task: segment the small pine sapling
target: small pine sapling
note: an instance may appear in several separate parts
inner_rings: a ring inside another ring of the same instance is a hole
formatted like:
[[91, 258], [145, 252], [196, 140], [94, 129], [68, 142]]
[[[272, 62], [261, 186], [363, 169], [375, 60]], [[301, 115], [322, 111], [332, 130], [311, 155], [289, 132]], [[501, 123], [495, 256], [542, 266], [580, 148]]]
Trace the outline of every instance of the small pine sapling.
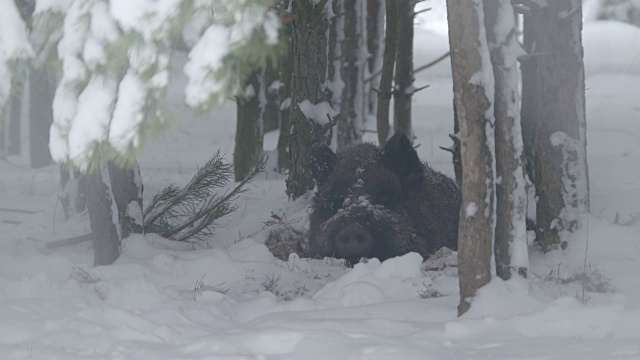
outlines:
[[212, 236], [215, 229], [219, 227], [217, 220], [236, 211], [238, 207], [232, 203], [238, 196], [248, 190], [246, 186], [254, 176], [263, 171], [267, 157], [262, 153], [255, 157], [246, 177], [234, 188], [230, 191], [220, 194], [216, 190], [229, 184], [233, 176], [233, 165], [224, 161], [223, 157], [217, 151], [203, 167], [199, 169], [190, 181], [182, 189], [174, 184], [166, 187], [154, 197], [144, 211], [144, 224], [145, 232], [156, 233], [168, 239], [176, 241], [200, 241]]

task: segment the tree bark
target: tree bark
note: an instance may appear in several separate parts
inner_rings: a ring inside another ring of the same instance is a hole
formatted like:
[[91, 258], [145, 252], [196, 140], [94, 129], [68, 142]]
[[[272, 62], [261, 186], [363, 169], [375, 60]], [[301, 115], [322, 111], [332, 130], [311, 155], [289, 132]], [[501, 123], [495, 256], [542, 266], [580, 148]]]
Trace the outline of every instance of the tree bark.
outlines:
[[[531, 182], [535, 183], [535, 149], [538, 115], [538, 56], [524, 56], [521, 62], [522, 90], [521, 117], [522, 137], [523, 137], [526, 172]], [[523, 18], [523, 47], [527, 54], [536, 54], [537, 51], [535, 37], [535, 31], [532, 16], [538, 16], [534, 14]]]
[[279, 129], [279, 115], [280, 111], [279, 90], [280, 86], [278, 85], [280, 81], [279, 76], [278, 67], [269, 62], [264, 70], [264, 88], [266, 101], [264, 105], [264, 133]]
[[237, 127], [235, 141], [235, 148], [233, 157], [235, 181], [240, 181], [244, 179], [249, 172], [256, 155], [263, 150], [264, 126], [264, 113], [266, 101], [265, 80], [264, 69], [253, 72], [247, 81], [246, 86], [248, 93], [242, 96], [236, 97], [237, 109]]
[[479, 20], [483, 18], [483, 9], [481, 0], [468, 1], [448, 0], [447, 4], [455, 107], [458, 116], [460, 128], [463, 181], [462, 188], [462, 202], [458, 236], [459, 242], [458, 263], [461, 299], [458, 308], [459, 315], [464, 314], [470, 306], [477, 289], [490, 282], [495, 220], [494, 165], [494, 150], [492, 142], [494, 125], [492, 101], [493, 97], [493, 75], [483, 23]]
[[32, 168], [39, 168], [47, 165], [51, 163], [51, 157], [48, 145], [50, 128], [53, 121], [53, 113], [52, 106], [56, 88], [57, 86], [55, 78], [48, 72], [46, 67], [39, 69], [33, 69], [30, 73], [28, 77], [30, 93], [29, 99], [30, 103], [29, 122], [29, 126], [30, 164]]
[[380, 73], [382, 65], [382, 61], [384, 48], [384, 30], [385, 4], [384, 0], [367, 0], [366, 6], [367, 8], [367, 17], [366, 21], [367, 27], [366, 35], [368, 52], [369, 56], [367, 64], [367, 70], [366, 77], [371, 79], [366, 83], [366, 88], [367, 114], [372, 117], [376, 116], [377, 111], [378, 95], [373, 89], [378, 89], [380, 81]]
[[119, 218], [121, 229], [121, 239], [128, 237], [131, 233], [143, 233], [142, 198], [142, 181], [138, 164], [122, 168], [117, 166], [112, 162], [108, 162], [108, 167], [112, 191], [116, 206], [118, 210]]
[[398, 41], [396, 59], [395, 85], [394, 98], [394, 127], [401, 129], [408, 135], [410, 140], [413, 142], [413, 134], [411, 122], [411, 102], [414, 91], [413, 84], [414, 80], [413, 73], [413, 58], [414, 12], [415, 0], [398, 0]]
[[517, 43], [514, 11], [511, 3], [489, 0], [483, 0], [484, 10], [484, 20], [495, 81], [495, 98], [494, 103], [495, 125], [495, 147], [496, 177], [501, 179], [496, 186], [496, 209], [495, 252], [496, 274], [506, 281], [514, 274], [527, 275], [528, 259], [526, 235], [526, 183], [524, 177], [522, 133], [520, 127], [518, 96], [518, 74], [516, 52]]
[[87, 193], [86, 176], [82, 175], [76, 168], [69, 164], [59, 164], [60, 176], [60, 186], [58, 195], [66, 220], [68, 220], [74, 215], [83, 212], [87, 207]]
[[91, 231], [94, 235], [93, 241], [94, 249], [94, 265], [96, 266], [112, 264], [119, 257], [121, 241], [121, 230], [119, 222], [119, 216], [111, 186], [111, 182], [107, 163], [104, 163], [87, 176], [87, 205], [89, 213]]
[[289, 121], [291, 105], [291, 91], [292, 69], [291, 28], [288, 25], [285, 31], [286, 36], [286, 40], [289, 44], [286, 53], [279, 59], [278, 63], [280, 83], [279, 94], [279, 129], [280, 129], [277, 147], [278, 155], [278, 171], [282, 173], [290, 169], [289, 154]]
[[298, 105], [306, 99], [312, 104], [329, 103], [330, 96], [325, 86], [327, 67], [327, 33], [329, 22], [324, 11], [324, 6], [329, 6], [326, 1], [299, 0], [292, 3], [292, 9], [295, 19], [292, 24], [293, 77], [292, 82], [289, 142], [289, 151], [291, 167], [287, 181], [287, 193], [290, 199], [295, 199], [312, 189], [315, 185], [311, 173], [309, 163], [309, 149], [314, 143], [327, 142], [330, 138], [327, 133], [327, 127], [319, 123], [324, 119], [308, 119]]
[[398, 34], [398, 2], [395, 0], [386, 0], [386, 19], [385, 40], [382, 69], [378, 94], [377, 123], [377, 130], [379, 143], [383, 145], [389, 136], [389, 119], [390, 101], [393, 94], [392, 84], [393, 80], [397, 48]]
[[535, 148], [536, 158], [535, 184], [538, 201], [536, 214], [537, 228], [536, 235], [544, 250], [548, 251], [559, 244], [564, 248], [571, 236], [581, 224], [589, 209], [589, 195], [588, 172], [586, 157], [586, 134], [585, 91], [583, 53], [581, 36], [582, 26], [582, 6], [580, 0], [558, 0], [548, 2], [546, 6], [533, 13], [532, 18], [537, 52], [541, 54], [538, 58], [538, 123]]
[[344, 0], [344, 17], [343, 28], [344, 38], [341, 43], [342, 51], [342, 60], [340, 64], [341, 78], [344, 83], [340, 111], [342, 115], [341, 120], [338, 124], [338, 147], [355, 143], [361, 140], [363, 134], [364, 114], [364, 72], [366, 65], [366, 60], [363, 55], [365, 51], [364, 27], [365, 5], [364, 0]]

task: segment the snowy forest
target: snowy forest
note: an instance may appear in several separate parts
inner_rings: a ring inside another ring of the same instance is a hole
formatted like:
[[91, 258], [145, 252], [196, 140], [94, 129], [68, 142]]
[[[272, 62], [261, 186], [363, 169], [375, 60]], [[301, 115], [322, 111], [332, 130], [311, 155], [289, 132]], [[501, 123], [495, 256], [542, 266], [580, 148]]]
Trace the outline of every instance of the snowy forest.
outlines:
[[0, 0], [0, 359], [640, 359], [640, 115], [640, 0]]

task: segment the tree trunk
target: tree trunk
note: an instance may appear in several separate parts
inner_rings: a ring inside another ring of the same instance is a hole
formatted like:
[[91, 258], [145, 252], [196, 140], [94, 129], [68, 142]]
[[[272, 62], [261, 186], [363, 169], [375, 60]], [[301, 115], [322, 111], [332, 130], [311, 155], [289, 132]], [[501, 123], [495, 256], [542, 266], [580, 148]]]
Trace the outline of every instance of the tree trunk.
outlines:
[[[526, 172], [531, 182], [535, 183], [535, 149], [538, 115], [538, 56], [525, 57], [524, 56], [521, 62], [522, 89], [521, 118], [522, 136], [523, 138]], [[523, 18], [523, 43], [524, 49], [529, 55], [537, 53], [535, 37], [535, 30], [533, 26], [533, 20], [529, 15]]]
[[365, 49], [364, 28], [364, 17], [366, 13], [364, 0], [344, 0], [344, 10], [345, 16], [343, 28], [344, 38], [341, 43], [342, 50], [341, 77], [344, 82], [340, 112], [342, 114], [341, 120], [338, 124], [338, 147], [355, 143], [361, 140], [363, 133], [364, 116], [365, 112], [364, 105], [364, 72], [367, 60], [364, 56]]
[[519, 45], [516, 38], [515, 17], [511, 3], [491, 0], [483, 0], [484, 10], [484, 20], [495, 80], [495, 99], [494, 103], [495, 123], [495, 149], [496, 175], [500, 180], [496, 186], [496, 209], [495, 254], [496, 274], [504, 280], [509, 280], [514, 273], [526, 277], [528, 261], [526, 234], [526, 183], [524, 177], [522, 133], [520, 127], [518, 96], [518, 74], [516, 52]]
[[[343, 43], [345, 39], [345, 4], [346, 0], [336, 0], [331, 2], [333, 14], [342, 14], [331, 20], [329, 24], [327, 58], [328, 56], [327, 80], [329, 87], [330, 105], [337, 113], [343, 113], [342, 105], [345, 100], [344, 97], [346, 82], [343, 78], [345, 74], [342, 68], [344, 64]], [[332, 137], [331, 141], [336, 149], [340, 144], [342, 135], [340, 133], [345, 125], [341, 123], [338, 127], [337, 131], [332, 131]]]
[[59, 168], [60, 172], [60, 186], [58, 195], [66, 220], [68, 220], [74, 215], [83, 212], [87, 207], [87, 193], [86, 176], [81, 175], [79, 171], [73, 166], [69, 164], [60, 164]]
[[586, 134], [585, 91], [583, 53], [581, 37], [582, 25], [582, 9], [580, 0], [558, 0], [548, 2], [546, 6], [533, 12], [532, 19], [538, 55], [538, 125], [536, 139], [536, 194], [538, 199], [536, 216], [537, 224], [537, 237], [546, 252], [558, 244], [563, 247], [582, 222], [589, 209], [589, 196], [588, 173], [586, 154]]
[[280, 84], [278, 69], [272, 63], [268, 63], [264, 71], [264, 89], [265, 93], [264, 124], [264, 133], [279, 129], [279, 117], [280, 109], [279, 92]]
[[93, 240], [94, 248], [94, 266], [111, 265], [119, 256], [120, 252], [121, 238], [121, 231], [118, 210], [112, 190], [109, 172], [107, 163], [103, 163], [100, 167], [96, 169], [91, 173], [87, 175], [87, 205], [89, 213], [91, 230], [94, 236]]
[[51, 163], [51, 157], [49, 149], [49, 133], [51, 125], [53, 121], [53, 111], [52, 109], [53, 99], [57, 85], [54, 77], [48, 72], [46, 67], [39, 69], [33, 69], [29, 75], [30, 91], [29, 102], [30, 100], [29, 125], [30, 164], [32, 168], [39, 168], [47, 165]]
[[389, 136], [389, 118], [390, 102], [393, 92], [392, 85], [395, 65], [398, 37], [398, 2], [395, 0], [386, 0], [386, 19], [385, 40], [382, 69], [378, 94], [377, 123], [377, 130], [379, 143], [383, 145]]
[[288, 25], [284, 31], [286, 40], [289, 45], [286, 52], [278, 61], [278, 66], [280, 82], [279, 95], [279, 129], [280, 129], [277, 148], [278, 152], [278, 171], [282, 173], [290, 169], [288, 146], [289, 142], [289, 125], [291, 94], [292, 68], [291, 29]]
[[463, 179], [462, 190], [462, 201], [459, 228], [459, 243], [458, 262], [461, 300], [458, 309], [459, 316], [467, 311], [477, 289], [490, 282], [495, 220], [495, 202], [494, 183], [495, 173], [493, 140], [494, 118], [492, 105], [494, 81], [484, 27], [480, 20], [483, 16], [483, 9], [481, 0], [467, 1], [449, 0], [447, 2], [455, 108], [458, 116], [460, 128]]
[[367, 47], [369, 56], [367, 64], [367, 71], [365, 77], [369, 80], [366, 85], [365, 95], [367, 103], [367, 115], [371, 117], [375, 117], [377, 112], [378, 94], [370, 89], [379, 89], [380, 79], [380, 73], [382, 66], [382, 62], [384, 46], [384, 32], [385, 4], [384, 0], [367, 0], [367, 21], [366, 19], [367, 27], [366, 31]]
[[410, 140], [413, 142], [413, 134], [411, 122], [411, 102], [414, 91], [413, 86], [414, 79], [413, 74], [413, 58], [414, 12], [415, 0], [398, 0], [398, 41], [396, 59], [395, 85], [394, 98], [394, 127], [401, 129], [408, 135]]
[[329, 6], [326, 1], [300, 0], [292, 2], [292, 11], [295, 17], [292, 28], [293, 76], [292, 83], [289, 146], [289, 151], [291, 167], [287, 181], [287, 193], [290, 199], [295, 199], [314, 188], [314, 183], [309, 164], [309, 149], [315, 143], [326, 142], [331, 138], [327, 134], [326, 118], [308, 119], [299, 106], [305, 100], [314, 105], [324, 103], [328, 105], [330, 98], [328, 91], [325, 86], [326, 82], [327, 62], [327, 32], [329, 23], [324, 10], [324, 6]]
[[17, 75], [19, 76], [14, 76], [12, 85], [11, 94], [9, 101], [9, 116], [7, 120], [6, 127], [7, 134], [6, 141], [6, 151], [7, 155], [21, 155], [22, 146], [21, 139], [22, 132], [21, 129], [23, 90], [25, 83], [24, 76]]
[[143, 233], [142, 203], [142, 181], [138, 164], [123, 168], [116, 166], [113, 162], [109, 162], [108, 167], [110, 178], [112, 191], [117, 208], [122, 231], [121, 234], [122, 239], [126, 238], [132, 233]]
[[249, 172], [256, 155], [263, 150], [264, 126], [264, 113], [266, 101], [265, 92], [266, 94], [264, 70], [260, 69], [252, 73], [246, 83], [247, 93], [236, 98], [237, 108], [237, 127], [235, 141], [235, 148], [233, 157], [235, 181], [241, 181], [246, 177]]

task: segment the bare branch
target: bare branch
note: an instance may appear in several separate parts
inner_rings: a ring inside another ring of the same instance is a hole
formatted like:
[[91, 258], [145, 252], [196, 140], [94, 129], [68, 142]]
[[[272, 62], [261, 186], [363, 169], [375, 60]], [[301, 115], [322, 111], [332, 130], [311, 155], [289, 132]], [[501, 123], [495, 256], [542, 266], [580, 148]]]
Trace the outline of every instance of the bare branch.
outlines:
[[517, 57], [517, 60], [520, 62], [524, 62], [532, 59], [533, 58], [537, 57], [550, 55], [550, 53], [548, 52], [534, 52], [534, 53], [522, 55]]
[[429, 85], [425, 85], [425, 86], [417, 88], [412, 91], [412, 94], [414, 94], [431, 86]]
[[418, 72], [426, 69], [440, 62], [450, 56], [450, 52], [447, 52], [447, 53], [434, 60], [431, 62], [414, 69], [412, 74], [416, 74]]
[[451, 153], [454, 154], [454, 150], [451, 148], [450, 148], [439, 146], [440, 149]]
[[429, 11], [433, 10], [431, 9], [433, 8], [427, 8], [417, 11], [414, 12], [414, 17], [419, 14], [422, 13]]

